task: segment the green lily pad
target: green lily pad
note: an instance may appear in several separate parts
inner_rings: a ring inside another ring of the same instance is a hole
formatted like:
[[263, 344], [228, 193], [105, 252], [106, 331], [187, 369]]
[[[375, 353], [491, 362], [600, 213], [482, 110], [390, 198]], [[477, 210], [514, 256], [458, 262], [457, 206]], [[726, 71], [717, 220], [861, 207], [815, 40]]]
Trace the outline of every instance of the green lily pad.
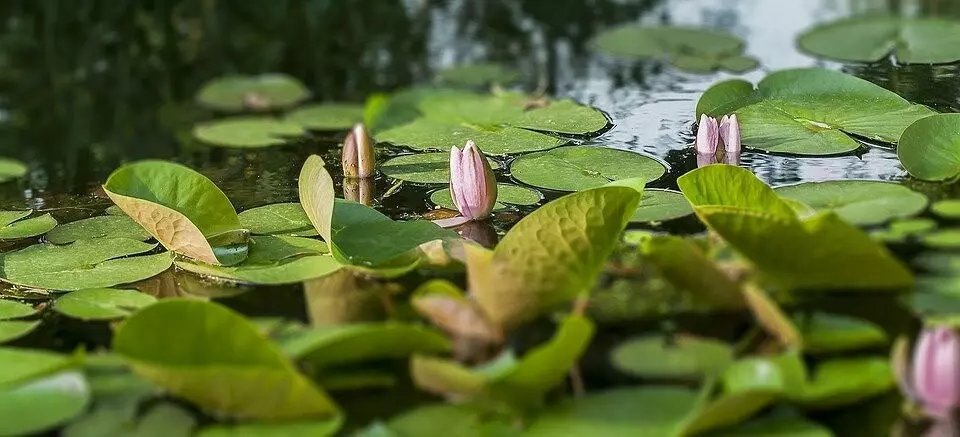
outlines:
[[925, 234], [936, 229], [938, 224], [935, 220], [928, 218], [915, 218], [913, 219], [904, 219], [892, 221], [888, 226], [888, 230], [892, 233], [908, 236]]
[[92, 289], [83, 289], [66, 294], [56, 299], [53, 306], [56, 311], [67, 316], [83, 320], [108, 320], [124, 318], [149, 305], [156, 303], [157, 299], [153, 296], [135, 290], [104, 288], [96, 288]]
[[[421, 244], [436, 240], [451, 239], [458, 239], [456, 232], [441, 227], [430, 221], [408, 221], [404, 222], [391, 220], [347, 226], [335, 234], [334, 240], [336, 244], [333, 248], [335, 256], [339, 259], [354, 265], [373, 268], [382, 265], [386, 265], [420, 246]], [[389, 239], [382, 238], [383, 235], [391, 235]]]
[[26, 175], [28, 171], [28, 167], [22, 162], [14, 159], [6, 158], [0, 158], [0, 183], [1, 183], [20, 178]]
[[196, 139], [204, 143], [216, 146], [242, 148], [257, 148], [281, 145], [289, 142], [291, 137], [297, 137], [303, 134], [303, 126], [296, 122], [275, 119], [270, 117], [233, 117], [197, 124], [193, 130], [193, 134]]
[[812, 410], [831, 409], [854, 404], [891, 390], [895, 385], [894, 377], [887, 358], [843, 358], [830, 360], [819, 364], [816, 368], [810, 381], [798, 392], [787, 393], [787, 398], [801, 407]]
[[957, 134], [960, 129], [960, 114], [939, 114], [916, 121], [903, 131], [897, 151], [902, 166], [914, 177], [925, 180], [940, 181], [954, 178], [960, 175], [960, 138]]
[[760, 64], [759, 60], [753, 57], [741, 55], [742, 56], [733, 56], [724, 58], [720, 60], [719, 67], [724, 70], [738, 74], [749, 72], [759, 68]]
[[945, 249], [960, 248], [960, 228], [946, 228], [925, 234], [920, 237], [920, 241], [925, 245], [929, 247], [936, 248]]
[[329, 251], [326, 244], [320, 241], [308, 238], [288, 236], [255, 236], [250, 238], [250, 254], [243, 263], [233, 266], [214, 266], [190, 260], [176, 260], [176, 267], [195, 273], [239, 282], [269, 285], [292, 284], [328, 275], [341, 267], [340, 263], [330, 256], [326, 255]]
[[794, 324], [799, 328], [803, 338], [804, 352], [811, 354], [841, 352], [884, 345], [888, 339], [884, 330], [871, 322], [847, 316], [823, 313], [816, 313], [808, 318], [803, 316]]
[[113, 340], [113, 350], [125, 359], [137, 374], [150, 381], [210, 412], [239, 419], [280, 420], [313, 419], [338, 415], [338, 408], [324, 392], [296, 370], [292, 362], [246, 318], [218, 304], [201, 301], [171, 298], [161, 301], [135, 313], [120, 326]]
[[429, 404], [402, 413], [392, 418], [385, 424], [368, 428], [361, 436], [366, 437], [431, 437], [436, 435], [437, 430], [443, 429], [446, 437], [518, 437], [525, 434], [510, 424], [493, 418], [479, 418], [476, 412], [463, 406], [444, 404]]
[[880, 61], [894, 54], [898, 64], [926, 64], [954, 62], [960, 59], [960, 22], [934, 18], [909, 18], [881, 15], [871, 15], [848, 18], [819, 25], [804, 32], [798, 39], [798, 46], [803, 50], [813, 55], [842, 61], [869, 62]]
[[17, 339], [25, 336], [40, 326], [41, 322], [40, 320], [27, 321], [17, 320], [4, 320], [0, 322], [0, 343], [3, 343]]
[[514, 69], [499, 64], [491, 63], [478, 63], [480, 64], [465, 65], [450, 67], [442, 70], [436, 74], [435, 81], [442, 84], [469, 87], [479, 87], [494, 84], [500, 84], [505, 85], [513, 83], [520, 79], [520, 73]]
[[[450, 184], [450, 154], [446, 152], [435, 152], [404, 155], [393, 158], [383, 163], [379, 170], [389, 177], [413, 183], [424, 184]], [[500, 165], [497, 161], [487, 158], [488, 162], [494, 170], [499, 169]]]
[[[706, 73], [722, 68], [734, 71], [746, 71], [749, 64], [746, 59], [754, 59], [743, 55], [745, 43], [736, 36], [724, 31], [687, 27], [627, 25], [602, 32], [593, 41], [594, 46], [600, 50], [613, 55], [630, 59], [668, 59], [675, 66], [684, 70], [700, 73]], [[753, 69], [758, 64], [753, 60]]]
[[124, 238], [101, 238], [90, 240], [80, 240], [67, 245], [38, 244], [17, 251], [4, 254], [0, 258], [0, 276], [3, 280], [15, 284], [35, 288], [59, 291], [73, 291], [88, 288], [100, 288], [135, 282], [155, 276], [170, 267], [173, 257], [169, 252], [140, 256], [131, 256], [152, 250], [157, 245]]
[[936, 113], [925, 106], [912, 104], [896, 94], [872, 83], [837, 71], [817, 68], [801, 68], [774, 72], [759, 82], [755, 91], [748, 82], [737, 80], [722, 82], [713, 86], [702, 95], [697, 105], [697, 116], [704, 113], [716, 117], [736, 112], [741, 125], [742, 142], [744, 146], [774, 153], [819, 156], [848, 153], [862, 147], [850, 134], [888, 143], [897, 143], [911, 123]]
[[664, 235], [649, 235], [637, 243], [643, 256], [663, 279], [679, 291], [684, 292], [685, 298], [692, 307], [715, 309], [741, 309], [745, 303], [741, 289], [741, 285], [732, 279], [693, 241], [674, 236]]
[[193, 429], [195, 428], [197, 420], [190, 412], [170, 402], [165, 402], [154, 405], [140, 417], [136, 424], [134, 434], [139, 437], [189, 437], [193, 436]]
[[57, 221], [49, 214], [44, 214], [37, 217], [27, 218], [33, 211], [0, 211], [0, 240], [8, 240], [32, 237], [46, 233], [57, 226]]
[[0, 320], [7, 320], [28, 317], [37, 313], [39, 310], [31, 305], [6, 299], [0, 299]]
[[265, 205], [243, 211], [238, 216], [242, 227], [249, 230], [251, 234], [258, 235], [314, 236], [318, 234], [300, 204], [296, 202]]
[[150, 239], [152, 235], [136, 222], [127, 216], [108, 215], [89, 218], [60, 225], [48, 232], [45, 237], [48, 242], [59, 245], [71, 243], [80, 239], [88, 239], [109, 237], [114, 238], [126, 238], [143, 241]]
[[879, 289], [892, 290], [909, 287], [913, 282], [912, 274], [884, 247], [871, 240], [866, 234], [829, 212], [801, 220], [788, 203], [747, 169], [735, 166], [716, 164], [697, 169], [678, 178], [678, 185], [694, 207], [699, 217], [741, 254], [757, 266], [761, 272], [784, 287], [795, 289]]
[[[494, 208], [496, 210], [506, 209], [505, 204], [528, 206], [537, 205], [542, 199], [541, 194], [535, 190], [517, 185], [501, 183], [497, 185], [497, 202]], [[436, 205], [448, 209], [457, 210], [451, 197], [449, 187], [430, 194], [430, 201]]]
[[595, 393], [579, 398], [568, 398], [542, 413], [522, 435], [530, 437], [564, 437], [571, 436], [618, 437], [631, 435], [644, 436], [666, 436], [677, 437], [681, 436], [688, 416], [696, 407], [700, 397], [696, 391], [675, 387], [651, 387], [621, 388]]
[[524, 155], [511, 162], [510, 172], [513, 177], [527, 185], [559, 191], [580, 191], [601, 186], [615, 180], [630, 178], [642, 178], [648, 182], [656, 180], [666, 172], [666, 168], [657, 160], [634, 152], [593, 146], [570, 146]]
[[63, 370], [73, 365], [75, 361], [73, 357], [40, 350], [36, 350], [5, 347], [0, 347], [0, 362], [2, 366], [0, 374], [0, 386], [7, 387], [18, 384]]
[[687, 216], [693, 214], [693, 209], [682, 193], [670, 190], [654, 189], [645, 189], [642, 200], [630, 220], [631, 222], [638, 223], [661, 222]]
[[926, 196], [900, 184], [878, 181], [856, 180], [836, 180], [823, 182], [810, 182], [775, 188], [776, 193], [782, 197], [799, 201], [813, 208], [818, 212], [833, 211], [841, 218], [855, 225], [866, 226], [880, 224], [895, 218], [911, 217], [925, 210], [928, 200]]
[[[600, 131], [609, 124], [606, 116], [598, 110], [566, 100], [551, 101], [543, 105], [530, 105], [531, 98], [520, 94], [504, 93], [492, 96], [465, 92], [435, 92], [419, 96], [414, 102], [414, 107], [404, 106], [397, 110], [418, 115], [407, 123], [375, 133], [378, 142], [385, 142], [418, 150], [436, 149], [445, 152], [454, 146], [460, 146], [471, 139], [487, 154], [502, 155], [548, 149], [566, 143], [561, 138], [540, 132], [583, 135]], [[381, 113], [380, 117], [392, 117]]]
[[834, 437], [835, 435], [830, 429], [800, 417], [794, 416], [790, 417], [767, 417], [756, 419], [722, 432], [709, 434], [710, 437]]
[[15, 385], [8, 385], [0, 388], [0, 435], [10, 436], [29, 435], [50, 429], [69, 420], [83, 412], [90, 400], [90, 388], [83, 374], [78, 371], [66, 371], [22, 382]]
[[185, 166], [166, 161], [146, 160], [125, 165], [114, 171], [103, 186], [106, 193], [125, 213], [136, 221], [170, 251], [211, 264], [231, 265], [241, 262], [247, 255], [246, 243], [248, 232], [242, 228], [235, 209], [224, 193], [211, 181], [201, 174]]
[[272, 73], [253, 76], [227, 76], [215, 79], [204, 84], [196, 95], [196, 100], [200, 103], [213, 109], [224, 111], [240, 111], [246, 109], [280, 109], [292, 106], [306, 99], [310, 96], [309, 90], [295, 78], [280, 73]]
[[938, 274], [948, 275], [952, 275], [956, 274], [960, 277], [960, 254], [937, 252], [929, 252], [918, 255], [913, 261], [925, 270]]
[[960, 219], [960, 199], [946, 199], [934, 202], [931, 206], [931, 211], [938, 216], [949, 219]]
[[297, 109], [287, 115], [285, 121], [298, 124], [306, 129], [321, 131], [340, 131], [349, 129], [355, 124], [363, 121], [364, 105], [345, 103], [322, 103], [324, 104], [309, 105]]
[[127, 215], [119, 206], [115, 205], [111, 205], [110, 207], [106, 208], [104, 212], [109, 215], [114, 216], [125, 216]]
[[334, 436], [339, 431], [343, 424], [343, 418], [339, 416], [337, 418], [325, 420], [301, 421], [296, 421], [276, 423], [245, 423], [225, 425], [214, 425], [203, 428], [197, 433], [195, 437], [281, 437], [296, 436], [327, 437]]
[[387, 358], [397, 358], [406, 357], [415, 353], [436, 354], [449, 352], [451, 345], [446, 336], [435, 330], [412, 324], [388, 322], [384, 323], [357, 323], [310, 329], [284, 336], [279, 342], [281, 348], [291, 359], [306, 360], [316, 369]]
[[672, 379], [677, 378], [697, 380], [720, 374], [733, 360], [733, 351], [729, 344], [710, 339], [690, 337], [681, 337], [672, 342], [660, 335], [648, 335], [627, 340], [614, 348], [611, 354], [611, 361], [614, 367], [622, 371], [638, 377]]

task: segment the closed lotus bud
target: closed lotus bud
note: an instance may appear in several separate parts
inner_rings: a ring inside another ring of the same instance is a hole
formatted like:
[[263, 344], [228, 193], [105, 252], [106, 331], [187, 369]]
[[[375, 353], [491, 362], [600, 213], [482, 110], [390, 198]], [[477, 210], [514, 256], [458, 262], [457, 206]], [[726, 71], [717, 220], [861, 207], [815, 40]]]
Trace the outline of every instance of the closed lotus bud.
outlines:
[[911, 373], [912, 377], [910, 383], [913, 389], [913, 393], [923, 405], [925, 411], [933, 417], [948, 418], [960, 403], [960, 337], [953, 328], [943, 326], [926, 328], [922, 333], [919, 341], [914, 350]]
[[717, 120], [704, 114], [702, 114], [699, 122], [695, 146], [697, 153], [702, 154], [712, 154], [716, 153], [719, 139], [719, 128]]
[[727, 152], [739, 152], [741, 149], [741, 137], [740, 126], [736, 114], [732, 114], [723, 116], [719, 124], [719, 134], [724, 144], [724, 150]]
[[494, 207], [497, 196], [497, 184], [491, 166], [480, 150], [472, 140], [468, 140], [462, 151], [454, 146], [451, 151], [450, 168], [451, 177], [450, 188], [452, 200], [457, 209], [463, 217], [470, 220], [483, 219], [490, 215]]
[[347, 135], [344, 141], [342, 152], [342, 163], [344, 176], [348, 178], [368, 178], [373, 176], [375, 172], [375, 153], [373, 147], [372, 141], [362, 123], [357, 123]]
[[374, 179], [370, 178], [344, 178], [343, 183], [343, 187], [344, 199], [354, 201], [369, 206], [373, 205]]

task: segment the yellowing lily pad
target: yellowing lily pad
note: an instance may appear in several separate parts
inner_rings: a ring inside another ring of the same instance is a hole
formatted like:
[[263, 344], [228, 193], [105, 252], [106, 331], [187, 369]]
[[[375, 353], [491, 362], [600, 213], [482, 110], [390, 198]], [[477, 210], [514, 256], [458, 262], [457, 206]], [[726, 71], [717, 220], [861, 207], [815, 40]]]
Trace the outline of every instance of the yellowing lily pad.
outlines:
[[296, 79], [287, 75], [276, 73], [254, 76], [227, 76], [215, 79], [204, 84], [196, 95], [196, 101], [210, 108], [223, 111], [260, 110], [266, 110], [290, 107], [310, 97], [310, 91]]
[[234, 117], [197, 124], [193, 130], [193, 134], [196, 139], [204, 143], [217, 146], [241, 148], [256, 148], [280, 145], [289, 142], [291, 138], [303, 135], [303, 127], [297, 122], [280, 120], [268, 117]]
[[577, 191], [599, 187], [616, 180], [631, 178], [642, 178], [648, 182], [656, 180], [666, 172], [666, 168], [659, 162], [651, 157], [628, 151], [592, 146], [570, 146], [524, 155], [517, 158], [510, 164], [510, 173], [516, 179], [531, 186], [560, 191]]

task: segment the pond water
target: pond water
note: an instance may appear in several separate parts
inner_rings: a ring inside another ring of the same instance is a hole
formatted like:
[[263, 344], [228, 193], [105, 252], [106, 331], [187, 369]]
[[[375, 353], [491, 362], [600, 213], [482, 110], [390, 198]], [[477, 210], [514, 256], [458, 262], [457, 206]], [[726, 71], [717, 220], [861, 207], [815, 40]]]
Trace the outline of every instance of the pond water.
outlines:
[[[20, 159], [30, 166], [26, 178], [0, 185], [0, 208], [49, 211], [62, 222], [98, 215], [112, 203], [99, 187], [117, 166], [143, 158], [169, 159], [188, 165], [215, 181], [239, 211], [267, 204], [298, 201], [298, 174], [307, 155], [320, 154], [336, 163], [342, 134], [318, 134], [284, 146], [246, 150], [215, 148], [200, 144], [190, 136], [193, 123], [217, 116], [192, 104], [193, 93], [206, 81], [228, 73], [285, 72], [303, 81], [318, 101], [363, 102], [367, 95], [430, 82], [436, 72], [448, 66], [493, 61], [518, 68], [524, 78], [523, 88], [597, 107], [608, 115], [613, 127], [583, 144], [642, 152], [667, 164], [668, 174], [647, 187], [677, 189], [676, 178], [698, 166], [693, 148], [695, 107], [703, 92], [720, 80], [738, 76], [755, 83], [774, 70], [818, 65], [864, 78], [912, 101], [946, 113], [960, 110], [960, 65], [897, 65], [890, 61], [854, 64], [819, 60], [796, 49], [795, 36], [817, 23], [875, 11], [960, 17], [960, 5], [953, 1], [837, 0], [563, 0], [559, 1], [407, 0], [228, 2], [154, 2], [148, 7], [135, 2], [90, 1], [68, 7], [55, 0], [5, 1], [0, 7], [5, 33], [0, 39], [0, 156]], [[747, 41], [746, 53], [760, 60], [761, 67], [744, 75], [686, 73], [659, 61], [626, 61], [592, 50], [588, 41], [602, 29], [633, 22], [654, 25], [688, 25], [729, 31]], [[894, 149], [879, 143], [845, 156], [817, 157], [778, 156], [746, 149], [738, 162], [771, 186], [838, 179], [907, 180]], [[301, 286], [227, 286], [184, 274], [164, 275], [147, 283], [158, 296], [230, 294], [221, 301], [246, 315], [309, 319]], [[899, 416], [901, 397], [893, 392], [860, 405], [812, 415], [839, 435], [886, 435]], [[41, 329], [11, 344], [68, 352], [80, 346], [108, 347], [112, 332], [106, 323], [82, 323], [50, 313]], [[643, 321], [615, 319], [602, 326], [583, 367], [588, 390], [612, 386], [631, 380], [611, 370], [605, 359], [610, 347], [629, 335], [663, 326], [664, 321], [646, 317]], [[890, 299], [825, 298], [817, 305], [870, 319], [895, 332], [915, 333], [918, 323]], [[399, 389], [384, 396], [346, 395], [337, 399], [355, 414], [348, 419], [355, 427], [393, 413], [426, 396]], [[417, 218], [433, 209], [427, 198], [431, 188], [407, 184], [380, 202], [378, 209], [396, 219]], [[694, 332], [741, 331], [743, 321], [688, 315], [666, 321]], [[935, 200], [956, 194], [952, 187], [909, 181], [908, 185]], [[521, 349], [550, 335], [550, 327], [533, 329], [514, 340]], [[693, 220], [671, 224], [670, 229], [697, 233], [703, 228]], [[496, 219], [501, 235], [518, 218], [509, 214]], [[381, 177], [375, 183], [378, 194], [390, 190], [394, 181]], [[917, 255], [914, 246], [894, 247], [904, 259]], [[406, 277], [397, 286], [414, 287], [421, 279]], [[31, 242], [2, 242], [5, 252]], [[166, 17], [177, 17], [175, 28]], [[561, 194], [546, 192], [548, 200]]]

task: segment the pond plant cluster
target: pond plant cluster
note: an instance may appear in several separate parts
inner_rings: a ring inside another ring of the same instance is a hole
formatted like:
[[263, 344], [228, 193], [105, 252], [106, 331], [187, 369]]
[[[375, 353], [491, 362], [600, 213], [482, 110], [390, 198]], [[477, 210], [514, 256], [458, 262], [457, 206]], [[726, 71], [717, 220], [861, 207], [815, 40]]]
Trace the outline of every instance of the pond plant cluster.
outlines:
[[[871, 147], [895, 147], [902, 166], [916, 180], [950, 183], [960, 176], [960, 114], [940, 113], [852, 75], [817, 67], [774, 71], [755, 84], [738, 78], [717, 83], [704, 93], [690, 117], [698, 133], [690, 151], [698, 165], [665, 190], [663, 162], [643, 154], [580, 144], [610, 127], [605, 113], [576, 102], [493, 87], [489, 93], [475, 90], [492, 83], [507, 85], [520, 74], [498, 65], [473, 65], [442, 72], [437, 83], [369, 97], [365, 104], [309, 103], [309, 89], [283, 74], [223, 77], [207, 83], [196, 95], [198, 104], [230, 115], [196, 124], [194, 139], [210, 146], [248, 149], [286, 145], [318, 132], [346, 132], [342, 149], [306, 158], [297, 179], [299, 202], [270, 204], [238, 212], [218, 185], [190, 167], [163, 160], [133, 161], [115, 170], [101, 186], [113, 205], [97, 216], [65, 223], [42, 211], [0, 211], [0, 278], [8, 286], [0, 305], [0, 341], [18, 345], [0, 347], [0, 435], [26, 435], [53, 430], [67, 436], [438, 436], [834, 436], [816, 417], [902, 389], [906, 422], [949, 431], [960, 396], [960, 343], [948, 302], [959, 266], [960, 228], [948, 224], [960, 215], [960, 200], [931, 198], [900, 183], [841, 179], [771, 188], [737, 162], [741, 149], [805, 156], [836, 156]], [[869, 16], [830, 23], [801, 34], [798, 45], [810, 54], [846, 61], [872, 61], [892, 55], [901, 63], [940, 63], [960, 60], [960, 22]], [[661, 59], [689, 72], [750, 71], [759, 65], [733, 35], [705, 29], [627, 26], [600, 34], [595, 49], [620, 57]], [[144, 291], [154, 282], [171, 280], [210, 282], [240, 293], [242, 285], [302, 284], [310, 321], [247, 316], [208, 296], [157, 297]], [[895, 340], [875, 322], [810, 305], [820, 298], [891, 298], [925, 322], [917, 343], [905, 336]], [[60, 353], [18, 344], [56, 313], [108, 331], [110, 348]], [[682, 318], [684, 314], [709, 315], [739, 329], [688, 329], [678, 322], [604, 346], [597, 341], [603, 322]], [[409, 185], [430, 186], [422, 218], [398, 220], [373, 207], [389, 193], [375, 193], [374, 177], [394, 181], [390, 193]], [[597, 384], [583, 357], [598, 354], [627, 383]], [[419, 393], [418, 402], [394, 400], [385, 414], [370, 417], [364, 406], [397, 391]], [[893, 248], [910, 245], [933, 248], [915, 261], [929, 274], [918, 278]], [[14, 160], [0, 160], [2, 178], [21, 178], [28, 167]], [[697, 232], [667, 232], [678, 221], [693, 225]], [[649, 300], [634, 311], [632, 294]], [[531, 329], [541, 334], [535, 341], [521, 339]]]

